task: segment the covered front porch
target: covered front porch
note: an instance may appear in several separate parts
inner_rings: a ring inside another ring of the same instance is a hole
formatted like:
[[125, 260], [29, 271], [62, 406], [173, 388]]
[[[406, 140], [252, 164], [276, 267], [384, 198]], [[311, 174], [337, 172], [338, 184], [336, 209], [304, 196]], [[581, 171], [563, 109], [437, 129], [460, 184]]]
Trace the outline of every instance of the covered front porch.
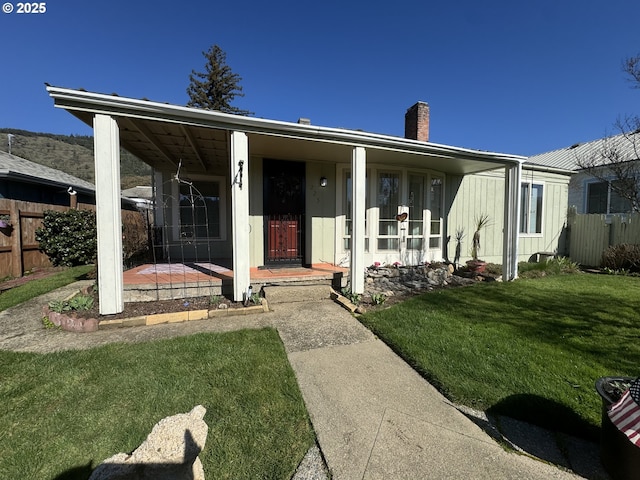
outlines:
[[[283, 251], [279, 244], [272, 248], [268, 243], [292, 224], [289, 218], [275, 222], [265, 214], [282, 214], [269, 201], [296, 190], [289, 181], [290, 166], [299, 163], [300, 195], [289, 204], [301, 206], [299, 222], [305, 234], [295, 237], [300, 265], [282, 276], [295, 275], [297, 267], [320, 264], [348, 265], [349, 288], [355, 293], [364, 293], [364, 269], [380, 257], [371, 255], [371, 248], [402, 251], [402, 244], [416, 246], [445, 241], [455, 227], [446, 225], [446, 211], [463, 177], [496, 169], [504, 173], [504, 189], [500, 206], [503, 223], [501, 242], [504, 280], [517, 278], [518, 220], [522, 157], [464, 149], [417, 140], [365, 132], [240, 116], [160, 103], [48, 86], [47, 90], [59, 108], [63, 108], [94, 128], [100, 309], [102, 314], [120, 313], [124, 307], [125, 277], [122, 264], [119, 152], [122, 146], [155, 169], [156, 202], [165, 204], [155, 222], [163, 228], [163, 254], [176, 258], [176, 248], [182, 252], [181, 262], [195, 257], [191, 270], [170, 274], [186, 283], [189, 276], [203, 274], [201, 265], [220, 257], [232, 258], [227, 272], [207, 272], [205, 282], [220, 282], [221, 287], [229, 285], [229, 297], [241, 302], [270, 250]], [[417, 218], [410, 217], [419, 202], [405, 191], [401, 196], [388, 192], [376, 203], [371, 181], [374, 175], [395, 192], [419, 178], [423, 185], [448, 185], [440, 192], [443, 208], [436, 218], [430, 217], [428, 205], [419, 208], [425, 213]], [[184, 198], [203, 198], [209, 213], [200, 217], [187, 201], [192, 213], [183, 216], [180, 210]], [[393, 225], [406, 219], [417, 229], [422, 224], [420, 238], [409, 238]], [[184, 228], [186, 219], [195, 224], [201, 217], [207, 228]], [[190, 190], [205, 181], [197, 196]], [[160, 279], [157, 265], [151, 275]], [[276, 173], [271, 169], [276, 161], [280, 166]], [[210, 215], [214, 208], [220, 214]], [[266, 181], [273, 176], [272, 186]], [[199, 246], [207, 252], [202, 256]]]
[[[216, 295], [228, 295], [232, 292], [234, 276], [230, 260], [216, 263], [197, 262], [145, 264], [123, 272], [124, 302], [153, 301]], [[313, 284], [326, 284], [338, 289], [345, 286], [349, 273], [349, 269], [327, 264], [317, 264], [307, 267], [285, 268], [260, 268], [254, 267], [250, 269], [250, 283], [256, 294], [263, 286]]]

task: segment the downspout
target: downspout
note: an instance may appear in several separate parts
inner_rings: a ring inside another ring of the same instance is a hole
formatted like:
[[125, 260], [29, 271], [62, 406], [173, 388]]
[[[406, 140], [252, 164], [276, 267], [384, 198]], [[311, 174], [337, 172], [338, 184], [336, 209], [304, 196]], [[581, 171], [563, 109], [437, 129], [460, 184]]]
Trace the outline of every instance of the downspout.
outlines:
[[505, 167], [504, 227], [503, 232], [503, 280], [510, 281], [517, 279], [518, 275], [518, 253], [520, 210], [521, 206], [520, 191], [522, 172], [522, 162], [518, 162]]

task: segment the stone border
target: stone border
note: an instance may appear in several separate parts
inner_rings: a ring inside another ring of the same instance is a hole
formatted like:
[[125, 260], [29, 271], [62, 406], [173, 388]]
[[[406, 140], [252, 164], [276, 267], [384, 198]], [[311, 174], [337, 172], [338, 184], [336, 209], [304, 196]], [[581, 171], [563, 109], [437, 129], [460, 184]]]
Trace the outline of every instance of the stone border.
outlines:
[[359, 307], [354, 304], [346, 297], [335, 291], [332, 287], [330, 293], [330, 298], [335, 302], [352, 313], [360, 313], [357, 311]]
[[[172, 323], [181, 323], [189, 321], [210, 319], [220, 317], [236, 316], [269, 312], [269, 307], [266, 298], [261, 298], [261, 305], [239, 308], [190, 310], [126, 318], [122, 319], [102, 320], [79, 317], [73, 313], [59, 313], [51, 311], [48, 305], [43, 307], [43, 315], [53, 324], [66, 331], [79, 332], [92, 332], [102, 329], [108, 329], [137, 326], [145, 326]], [[75, 293], [68, 298], [71, 298], [77, 294]]]

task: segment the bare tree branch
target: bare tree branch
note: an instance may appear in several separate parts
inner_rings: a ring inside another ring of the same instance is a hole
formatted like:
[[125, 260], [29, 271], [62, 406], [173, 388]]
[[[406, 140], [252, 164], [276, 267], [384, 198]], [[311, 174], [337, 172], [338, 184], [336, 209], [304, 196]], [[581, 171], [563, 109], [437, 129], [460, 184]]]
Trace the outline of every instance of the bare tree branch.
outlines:
[[629, 80], [634, 84], [631, 88], [640, 88], [640, 54], [626, 58], [623, 62], [622, 66], [622, 70], [630, 77]]
[[616, 121], [616, 127], [621, 133], [617, 135], [605, 137], [602, 141], [601, 146], [589, 154], [575, 156], [576, 165], [586, 173], [600, 181], [608, 183], [613, 191], [620, 197], [630, 202], [632, 211], [640, 213], [640, 170], [639, 166], [640, 136], [636, 128], [638, 121], [638, 117], [630, 117]]

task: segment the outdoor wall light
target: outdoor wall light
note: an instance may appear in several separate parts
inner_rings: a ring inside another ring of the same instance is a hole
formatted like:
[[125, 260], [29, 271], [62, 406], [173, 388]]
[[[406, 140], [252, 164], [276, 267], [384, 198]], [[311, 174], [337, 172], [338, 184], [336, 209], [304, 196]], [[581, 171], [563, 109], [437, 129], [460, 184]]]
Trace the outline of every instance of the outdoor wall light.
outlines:
[[328, 182], [327, 178], [323, 176], [324, 177], [320, 177], [320, 186], [322, 187], [326, 187], [328, 183]]

